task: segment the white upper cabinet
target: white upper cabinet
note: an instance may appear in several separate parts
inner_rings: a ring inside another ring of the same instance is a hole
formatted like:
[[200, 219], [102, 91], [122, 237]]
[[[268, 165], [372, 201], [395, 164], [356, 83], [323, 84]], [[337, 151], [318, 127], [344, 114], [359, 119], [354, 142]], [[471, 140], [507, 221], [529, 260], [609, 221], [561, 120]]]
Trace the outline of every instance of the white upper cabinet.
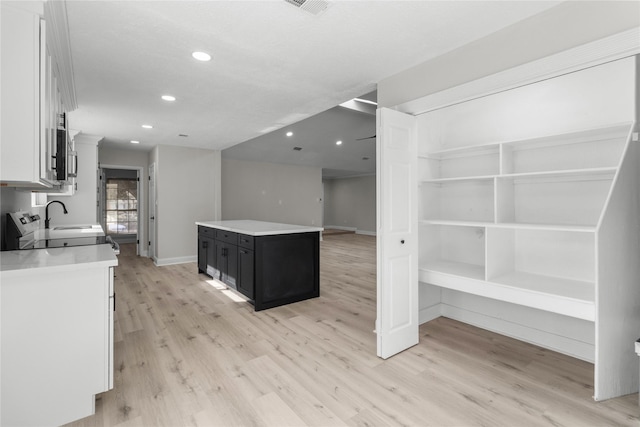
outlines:
[[43, 19], [46, 9], [58, 10], [60, 5], [44, 5], [40, 2], [1, 2], [1, 69], [0, 80], [1, 84], [0, 99], [1, 104], [0, 159], [0, 185], [22, 187], [33, 189], [49, 189], [60, 183], [56, 180], [57, 136], [59, 117], [75, 99], [69, 95], [65, 96], [61, 88], [72, 86], [71, 78], [61, 74], [61, 68], [54, 57], [59, 44], [47, 44], [47, 33], [66, 35], [66, 27], [62, 30], [53, 30]]
[[7, 185], [19, 185], [39, 187], [50, 187], [53, 183], [45, 165], [49, 153], [43, 126], [47, 98], [46, 87], [47, 73], [45, 45], [45, 23], [36, 11], [22, 8], [18, 5], [2, 2], [1, 27], [1, 119], [0, 144], [1, 154], [0, 183]]

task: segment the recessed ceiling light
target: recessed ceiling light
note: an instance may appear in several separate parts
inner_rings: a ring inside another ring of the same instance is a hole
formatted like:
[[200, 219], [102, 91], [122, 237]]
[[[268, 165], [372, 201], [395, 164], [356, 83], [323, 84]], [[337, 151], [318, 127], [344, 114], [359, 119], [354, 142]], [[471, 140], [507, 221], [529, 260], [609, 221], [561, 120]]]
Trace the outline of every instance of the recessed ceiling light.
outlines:
[[294, 133], [290, 131], [286, 133], [287, 138], [288, 137], [291, 137], [293, 134]]
[[162, 98], [163, 100], [168, 101], [174, 101], [177, 99], [173, 96], [169, 95], [163, 95]]
[[134, 144], [138, 144], [141, 142], [136, 140], [131, 140], [130, 143]]
[[148, 129], [152, 129], [153, 127], [152, 125], [144, 124], [143, 123], [142, 128]]
[[201, 52], [197, 51], [192, 53], [193, 58], [200, 61], [207, 61], [211, 60], [211, 56], [208, 54], [204, 52]]
[[342, 143], [341, 139], [340, 141], [339, 139], [337, 142], [336, 140], [336, 145], [341, 145]]

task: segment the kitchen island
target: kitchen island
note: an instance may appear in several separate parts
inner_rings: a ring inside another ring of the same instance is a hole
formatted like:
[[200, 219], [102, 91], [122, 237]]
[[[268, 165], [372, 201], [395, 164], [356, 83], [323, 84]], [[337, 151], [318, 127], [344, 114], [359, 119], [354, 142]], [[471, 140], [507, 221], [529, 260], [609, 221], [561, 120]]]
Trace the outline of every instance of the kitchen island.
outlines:
[[320, 296], [319, 295], [319, 242], [321, 227], [304, 226], [247, 220], [229, 220], [198, 222], [198, 271], [218, 280], [247, 297], [257, 311], [271, 308]]

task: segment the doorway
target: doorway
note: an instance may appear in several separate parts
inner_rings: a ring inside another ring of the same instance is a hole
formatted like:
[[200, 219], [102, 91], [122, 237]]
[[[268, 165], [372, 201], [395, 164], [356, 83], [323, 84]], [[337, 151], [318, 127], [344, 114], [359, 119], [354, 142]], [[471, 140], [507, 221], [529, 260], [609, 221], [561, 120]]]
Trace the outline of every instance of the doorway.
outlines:
[[109, 165], [102, 165], [99, 171], [98, 206], [98, 217], [105, 233], [119, 243], [136, 243], [136, 255], [143, 254], [141, 243], [143, 239], [143, 224], [140, 220], [143, 216], [143, 189], [140, 183], [141, 168], [131, 168]]

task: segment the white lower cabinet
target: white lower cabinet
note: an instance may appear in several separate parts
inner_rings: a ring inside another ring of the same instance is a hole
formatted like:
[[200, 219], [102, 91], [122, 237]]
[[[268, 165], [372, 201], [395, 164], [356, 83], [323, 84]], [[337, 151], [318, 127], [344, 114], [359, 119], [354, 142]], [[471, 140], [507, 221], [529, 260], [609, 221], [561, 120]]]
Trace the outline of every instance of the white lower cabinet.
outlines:
[[[635, 105], [638, 95], [636, 56], [627, 58], [458, 103], [411, 116], [417, 141], [416, 159], [417, 197], [405, 206], [418, 211], [418, 230], [416, 234], [418, 257], [419, 306], [408, 305], [408, 309], [418, 311], [423, 322], [442, 315], [462, 320], [595, 363], [594, 399], [601, 400], [638, 391], [638, 364], [631, 347], [640, 332], [640, 208], [640, 146], [636, 141], [638, 116]], [[403, 300], [393, 289], [402, 289], [395, 283], [382, 283], [390, 299]], [[384, 128], [400, 113], [392, 112], [377, 133], [385, 138]], [[392, 197], [378, 200], [378, 204], [393, 203]], [[378, 155], [386, 157], [384, 140]]]
[[[113, 267], [75, 267], [40, 272], [36, 269], [25, 274], [3, 275], [1, 286], [1, 370], [2, 374], [1, 393], [0, 424], [8, 426], [35, 426], [60, 425], [91, 415], [95, 412], [95, 395], [113, 388]], [[61, 249], [54, 256], [65, 256]]]

